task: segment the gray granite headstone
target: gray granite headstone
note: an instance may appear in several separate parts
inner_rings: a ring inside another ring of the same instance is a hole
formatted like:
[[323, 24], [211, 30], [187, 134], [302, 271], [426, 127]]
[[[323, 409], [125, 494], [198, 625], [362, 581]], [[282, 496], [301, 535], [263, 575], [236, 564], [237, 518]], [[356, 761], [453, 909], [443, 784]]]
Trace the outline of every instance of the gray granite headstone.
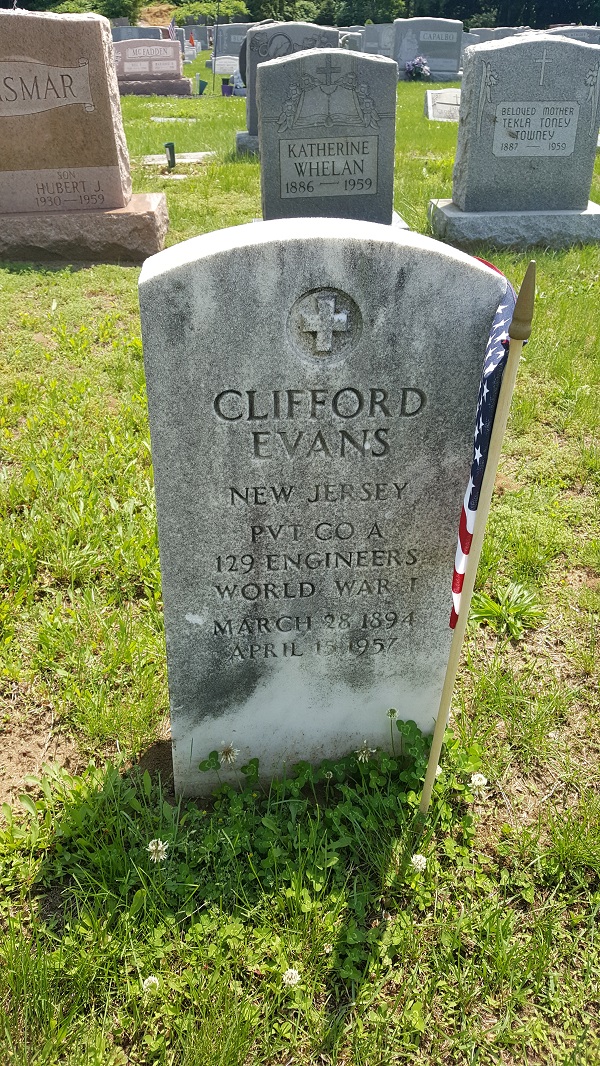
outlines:
[[591, 44], [600, 45], [600, 26], [571, 26], [563, 27], [547, 30], [552, 35], [557, 35]]
[[394, 23], [395, 29], [395, 47], [394, 56], [398, 64], [400, 78], [406, 77], [405, 71], [406, 63], [419, 56], [424, 56], [428, 62], [432, 80], [454, 80], [460, 68], [463, 25], [459, 20], [418, 17], [406, 19], [396, 19]]
[[480, 37], [472, 32], [462, 31], [461, 52], [460, 62], [462, 66], [465, 49], [468, 47], [473, 46], [482, 42]]
[[600, 47], [554, 35], [534, 32], [469, 48], [465, 55], [457, 149], [454, 169], [452, 201], [432, 201], [430, 213], [435, 234], [464, 244], [481, 239], [523, 247], [539, 243], [554, 246], [600, 239], [600, 207], [589, 202], [600, 116]]
[[247, 131], [250, 136], [258, 137], [258, 116], [256, 98], [256, 76], [257, 68], [261, 63], [308, 49], [337, 48], [339, 44], [339, 31], [335, 29], [302, 22], [286, 22], [254, 27], [247, 34], [246, 84], [247, 88], [246, 107]]
[[258, 67], [258, 98], [263, 218], [268, 219], [296, 216], [326, 216], [364, 219], [388, 224], [392, 222], [397, 66], [393, 60], [337, 49], [301, 53], [262, 64]]
[[351, 50], [361, 52], [364, 50], [363, 45], [363, 34], [360, 32], [346, 31], [340, 34], [340, 47], [346, 50]]
[[508, 211], [581, 210], [587, 207], [595, 158], [595, 145], [600, 117], [599, 47], [541, 33], [532, 33], [474, 47], [466, 53], [462, 87], [462, 108], [453, 180], [453, 201], [462, 211]]
[[[215, 776], [198, 772], [198, 761], [228, 745], [239, 751], [238, 764], [258, 756], [263, 778], [281, 772], [299, 759], [337, 758], [363, 745], [390, 747], [389, 707], [429, 732], [438, 708], [450, 645], [451, 584], [461, 506], [470, 472], [476, 403], [486, 341], [507, 280], [479, 262], [423, 236], [365, 222], [320, 218], [262, 222], [203, 235], [146, 261], [139, 283], [162, 572], [176, 790], [193, 796], [214, 787]], [[234, 781], [236, 768], [222, 766], [222, 778]]]
[[364, 29], [363, 42], [363, 48], [366, 53], [382, 55], [392, 59], [394, 52], [394, 42], [395, 32], [393, 23], [383, 23], [381, 24], [367, 24]]
[[487, 43], [491, 41], [497, 41], [526, 32], [531, 32], [530, 27], [471, 27], [470, 32], [478, 36], [481, 43]]
[[186, 26], [186, 30], [189, 40], [189, 32], [191, 32], [194, 38], [196, 44], [200, 50], [207, 50], [209, 46], [208, 39], [208, 27], [194, 24], [192, 25]]
[[112, 26], [112, 35], [113, 41], [117, 42], [139, 38], [158, 40], [163, 39], [160, 27], [121, 26], [120, 26]]
[[252, 21], [247, 23], [236, 23], [219, 25], [216, 30], [214, 45], [214, 49], [217, 54], [225, 54], [238, 56], [242, 45], [245, 39], [247, 31], [255, 25]]

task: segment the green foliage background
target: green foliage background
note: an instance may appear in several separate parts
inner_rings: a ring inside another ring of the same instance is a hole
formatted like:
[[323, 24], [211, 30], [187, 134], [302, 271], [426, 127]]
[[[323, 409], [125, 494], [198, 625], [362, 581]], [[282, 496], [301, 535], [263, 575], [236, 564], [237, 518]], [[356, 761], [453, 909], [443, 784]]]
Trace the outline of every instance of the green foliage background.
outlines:
[[[285, 21], [308, 20], [323, 24], [340, 25], [363, 24], [368, 20], [376, 23], [420, 15], [461, 19], [467, 29], [471, 26], [507, 26], [528, 25], [534, 28], [545, 28], [553, 24], [568, 23], [594, 24], [600, 22], [600, 0], [225, 0], [220, 5], [220, 19], [259, 20], [269, 18]], [[95, 11], [109, 18], [126, 17], [135, 23], [142, 5], [142, 0], [66, 0], [59, 4], [52, 0], [23, 0], [20, 6], [30, 10], [49, 10], [66, 12]], [[183, 0], [172, 0], [176, 7], [186, 7], [186, 14], [213, 23], [216, 13], [216, 1], [203, 0], [190, 4]], [[0, 0], [0, 7], [12, 6], [11, 0]]]

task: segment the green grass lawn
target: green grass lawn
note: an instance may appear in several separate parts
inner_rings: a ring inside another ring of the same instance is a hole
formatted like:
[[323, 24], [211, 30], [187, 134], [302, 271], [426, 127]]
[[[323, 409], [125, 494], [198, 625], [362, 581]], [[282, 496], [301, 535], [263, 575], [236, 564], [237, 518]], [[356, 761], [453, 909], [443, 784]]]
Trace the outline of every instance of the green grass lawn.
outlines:
[[[0, 828], [0, 1063], [4, 1066], [210, 1066], [387, 1066], [392, 1063], [600, 1065], [598, 918], [600, 910], [600, 666], [600, 358], [600, 246], [538, 253], [538, 295], [534, 332], [522, 360], [480, 571], [449, 734], [429, 820], [422, 834], [415, 814], [427, 745], [414, 729], [389, 721], [397, 754], [339, 760], [259, 792], [252, 764], [211, 804], [177, 803], [152, 768], [163, 753], [168, 703], [156, 533], [135, 268], [114, 266], [56, 269], [0, 264], [0, 541], [0, 739], [7, 764], [28, 767], [35, 778], [0, 777], [9, 799]], [[235, 132], [245, 126], [245, 102], [211, 94], [182, 100], [125, 97], [122, 102], [136, 191], [164, 191], [169, 201], [169, 244], [260, 216], [260, 165], [234, 156]], [[426, 201], [450, 195], [456, 125], [426, 122], [421, 84], [399, 86], [395, 207], [413, 228], [427, 233]], [[216, 156], [204, 165], [177, 167], [183, 181], [140, 163], [171, 139], [179, 151], [212, 150]], [[519, 284], [530, 256], [482, 247], [480, 251]], [[71, 768], [40, 772], [45, 758], [69, 747]], [[149, 841], [165, 841], [167, 856], [153, 863]], [[152, 123], [152, 115], [194, 118], [190, 123]], [[482, 791], [470, 779], [479, 772], [488, 779]], [[600, 164], [591, 195], [600, 198]]]

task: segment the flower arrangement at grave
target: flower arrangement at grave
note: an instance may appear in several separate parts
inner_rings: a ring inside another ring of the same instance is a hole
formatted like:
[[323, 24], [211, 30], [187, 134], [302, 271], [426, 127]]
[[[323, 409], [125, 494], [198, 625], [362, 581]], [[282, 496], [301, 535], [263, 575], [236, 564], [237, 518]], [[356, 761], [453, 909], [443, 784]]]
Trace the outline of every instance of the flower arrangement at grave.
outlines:
[[405, 65], [405, 71], [408, 78], [414, 80], [423, 80], [429, 78], [431, 73], [427, 60], [424, 56], [418, 56], [411, 60], [407, 61]]

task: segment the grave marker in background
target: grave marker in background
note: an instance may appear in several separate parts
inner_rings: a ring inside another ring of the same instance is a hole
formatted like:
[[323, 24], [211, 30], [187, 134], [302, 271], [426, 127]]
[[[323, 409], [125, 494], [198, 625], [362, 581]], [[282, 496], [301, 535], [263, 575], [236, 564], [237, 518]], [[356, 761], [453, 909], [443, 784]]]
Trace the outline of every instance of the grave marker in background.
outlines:
[[162, 32], [160, 27], [124, 26], [112, 25], [112, 38], [116, 43], [131, 39], [140, 39], [144, 38], [149, 39], [158, 40], [162, 39]]
[[183, 77], [181, 49], [178, 41], [168, 40], [154, 42], [141, 39], [134, 39], [114, 45], [115, 66], [121, 95], [127, 94], [142, 95], [191, 95], [192, 83], [190, 79]]
[[417, 17], [406, 19], [396, 19], [394, 23], [395, 31], [395, 45], [394, 56], [398, 64], [400, 79], [406, 79], [406, 63], [413, 60], [418, 56], [424, 56], [427, 60], [433, 81], [456, 80], [460, 68], [463, 26], [461, 21], [447, 19]]
[[0, 65], [3, 87], [0, 98], [0, 252], [3, 257], [77, 259], [109, 257], [138, 260], [161, 249], [168, 224], [164, 194], [132, 195], [128, 153], [124, 137], [109, 21], [93, 14], [61, 15], [48, 13], [0, 12]]
[[424, 111], [427, 118], [432, 121], [453, 122], [459, 122], [459, 114], [461, 94], [461, 89], [455, 88], [449, 88], [441, 90], [426, 90], [425, 95], [425, 104]]
[[393, 60], [338, 48], [300, 53], [260, 65], [257, 72], [263, 218], [268, 219], [296, 216], [323, 216], [357, 218], [388, 224], [392, 223], [397, 67]]
[[[336, 758], [363, 745], [389, 747], [389, 707], [430, 731], [437, 712], [451, 640], [449, 621], [457, 530], [472, 461], [475, 413], [486, 342], [508, 283], [500, 274], [423, 236], [365, 222], [320, 218], [256, 223], [198, 237], [145, 262], [139, 283], [164, 596], [176, 789], [196, 795], [211, 790], [216, 778], [197, 769], [212, 749], [239, 749], [239, 763], [258, 756], [263, 778], [278, 773], [300, 759]], [[223, 778], [233, 780], [234, 772], [223, 766]]]
[[600, 47], [552, 35], [534, 32], [468, 49], [465, 56], [458, 141], [453, 179], [453, 200], [431, 201], [430, 214], [435, 235], [459, 242], [486, 240], [525, 247], [537, 243], [559, 246], [600, 238], [600, 207], [589, 202], [600, 116]]
[[363, 44], [365, 53], [382, 55], [389, 58], [393, 58], [394, 52], [394, 46], [395, 32], [393, 23], [384, 23], [380, 24], [369, 24], [364, 27]]
[[258, 116], [256, 94], [257, 67], [264, 62], [310, 49], [339, 48], [339, 30], [302, 22], [277, 23], [260, 24], [249, 30], [246, 36], [246, 54], [245, 79], [247, 88], [246, 107], [247, 130], [236, 135], [236, 145], [239, 152], [258, 153]]

